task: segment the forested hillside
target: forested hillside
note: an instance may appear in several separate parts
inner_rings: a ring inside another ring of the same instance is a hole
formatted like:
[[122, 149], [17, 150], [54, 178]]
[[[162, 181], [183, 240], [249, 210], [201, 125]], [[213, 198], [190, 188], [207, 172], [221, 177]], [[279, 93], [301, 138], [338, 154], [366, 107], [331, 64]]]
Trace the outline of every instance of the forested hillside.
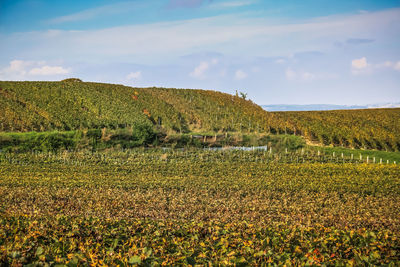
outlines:
[[200, 90], [156, 88], [134, 88], [121, 85], [82, 82], [76, 78], [58, 82], [12, 82], [0, 81], [0, 132], [21, 132], [59, 130], [64, 131], [82, 129], [94, 129], [105, 128], [110, 129], [125, 128], [139, 124], [153, 125], [170, 133], [211, 132], [226, 132], [286, 134], [303, 135], [308, 141], [326, 145], [396, 151], [400, 151], [400, 109], [378, 109], [298, 112], [267, 112], [253, 102], [240, 97], [214, 91]]

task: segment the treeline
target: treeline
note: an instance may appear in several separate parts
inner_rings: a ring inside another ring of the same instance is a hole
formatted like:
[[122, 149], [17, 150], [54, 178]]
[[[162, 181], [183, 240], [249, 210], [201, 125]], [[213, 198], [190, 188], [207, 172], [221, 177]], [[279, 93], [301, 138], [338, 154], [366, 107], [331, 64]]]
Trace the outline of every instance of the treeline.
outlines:
[[0, 133], [0, 152], [26, 152], [39, 151], [44, 152], [69, 150], [70, 151], [75, 151], [83, 149], [91, 149], [92, 151], [101, 149], [117, 147], [120, 148], [131, 148], [141, 146], [156, 145], [160, 134], [156, 133], [152, 127], [145, 124], [137, 124], [132, 127], [123, 129], [111, 130], [105, 128], [101, 129], [62, 131], [31, 132], [21, 133]]
[[202, 136], [190, 134], [180, 134], [166, 135], [160, 132], [154, 131], [154, 128], [147, 125], [135, 125], [134, 127], [112, 130], [104, 128], [98, 129], [63, 131], [30, 132], [22, 133], [11, 132], [5, 133], [0, 133], [0, 152], [51, 152], [88, 150], [95, 151], [102, 151], [110, 149], [130, 149], [136, 147], [141, 147], [154, 148], [158, 147], [169, 148], [214, 148], [229, 147], [233, 146], [238, 147], [255, 147], [267, 145], [270, 150], [272, 147], [274, 152], [281, 152], [287, 150], [295, 150], [304, 147], [304, 140], [300, 137], [289, 135], [246, 134], [236, 133], [208, 136], [206, 135]]

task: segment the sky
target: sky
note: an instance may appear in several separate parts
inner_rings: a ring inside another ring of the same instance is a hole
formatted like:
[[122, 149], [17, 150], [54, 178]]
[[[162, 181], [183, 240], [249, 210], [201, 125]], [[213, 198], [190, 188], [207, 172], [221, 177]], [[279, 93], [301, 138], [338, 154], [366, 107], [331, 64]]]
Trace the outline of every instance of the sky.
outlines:
[[112, 83], [141, 87], [153, 87], [191, 88], [215, 90], [233, 94], [237, 91], [247, 93], [249, 98], [258, 104], [321, 104], [362, 105], [374, 103], [400, 102], [400, 0], [328, 0], [279, 0], [133, 0], [129, 1], [105, 0], [94, 1], [62, 0], [0, 0], [0, 80], [59, 80], [75, 76], [85, 81]]

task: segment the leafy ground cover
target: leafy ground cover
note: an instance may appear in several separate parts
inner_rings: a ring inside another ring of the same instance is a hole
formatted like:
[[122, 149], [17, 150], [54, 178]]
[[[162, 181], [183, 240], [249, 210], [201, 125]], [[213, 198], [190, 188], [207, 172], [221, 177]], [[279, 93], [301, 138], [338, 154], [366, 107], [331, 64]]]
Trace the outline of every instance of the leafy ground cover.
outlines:
[[124, 266], [136, 264], [143, 265], [259, 265], [263, 264], [280, 265], [364, 265], [371, 264], [396, 266], [400, 264], [400, 167], [394, 164], [368, 164], [348, 158], [344, 160], [316, 154], [274, 154], [266, 151], [143, 149], [131, 149], [122, 151], [42, 153], [0, 154], [0, 262], [5, 265], [40, 264], [77, 266], [91, 264]]

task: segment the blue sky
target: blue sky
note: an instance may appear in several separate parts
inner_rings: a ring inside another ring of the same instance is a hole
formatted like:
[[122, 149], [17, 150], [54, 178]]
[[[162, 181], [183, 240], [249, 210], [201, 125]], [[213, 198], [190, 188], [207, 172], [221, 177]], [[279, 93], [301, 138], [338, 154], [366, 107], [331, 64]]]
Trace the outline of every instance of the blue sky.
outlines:
[[236, 90], [246, 92], [253, 101], [259, 104], [359, 104], [386, 102], [400, 102], [400, 1], [342, 0], [335, 1], [311, 0], [298, 1], [240, 0], [190, 0], [128, 1], [0, 0], [0, 80], [58, 80], [68, 77], [77, 77], [83, 80], [123, 84], [133, 86], [156, 86], [180, 88], [202, 88], [232, 93]]

